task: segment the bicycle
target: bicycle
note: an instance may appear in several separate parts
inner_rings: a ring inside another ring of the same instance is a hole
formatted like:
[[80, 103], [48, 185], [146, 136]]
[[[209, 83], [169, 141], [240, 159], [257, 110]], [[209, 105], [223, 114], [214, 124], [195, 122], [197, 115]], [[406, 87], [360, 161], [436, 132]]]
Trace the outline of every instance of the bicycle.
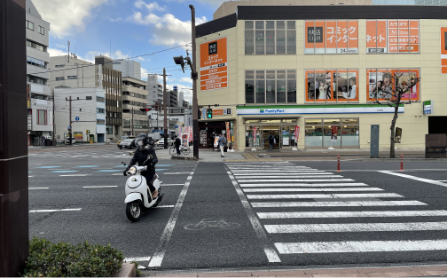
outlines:
[[[188, 155], [190, 153], [190, 149], [189, 147], [184, 145], [180, 145], [179, 148], [180, 148], [180, 152], [185, 155]], [[176, 146], [174, 146], [169, 149], [169, 154], [172, 156], [176, 154], [177, 152], [176, 148], [174, 147]]]

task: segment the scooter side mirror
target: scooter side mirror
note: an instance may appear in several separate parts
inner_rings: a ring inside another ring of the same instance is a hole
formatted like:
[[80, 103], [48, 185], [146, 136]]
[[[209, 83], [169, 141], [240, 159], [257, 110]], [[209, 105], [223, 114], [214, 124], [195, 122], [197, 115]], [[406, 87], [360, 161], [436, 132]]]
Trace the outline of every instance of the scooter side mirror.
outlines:
[[126, 163], [122, 162], [120, 163], [125, 166], [126, 166]]

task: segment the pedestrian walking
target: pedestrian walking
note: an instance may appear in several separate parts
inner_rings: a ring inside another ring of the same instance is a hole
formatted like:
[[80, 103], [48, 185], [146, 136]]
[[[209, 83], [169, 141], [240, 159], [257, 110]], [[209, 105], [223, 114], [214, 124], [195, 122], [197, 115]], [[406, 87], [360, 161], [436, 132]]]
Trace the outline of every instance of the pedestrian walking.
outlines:
[[181, 141], [179, 137], [177, 136], [175, 136], [175, 140], [174, 143], [177, 153], [177, 155], [180, 155], [180, 148], [179, 148], [181, 144]]
[[218, 144], [220, 148], [221, 152], [221, 157], [224, 157], [224, 149], [227, 143], [227, 138], [221, 134], [220, 135], [218, 140]]
[[275, 139], [272, 132], [271, 131], [269, 137], [268, 135], [269, 147], [271, 151], [273, 148], [274, 143], [275, 145]]

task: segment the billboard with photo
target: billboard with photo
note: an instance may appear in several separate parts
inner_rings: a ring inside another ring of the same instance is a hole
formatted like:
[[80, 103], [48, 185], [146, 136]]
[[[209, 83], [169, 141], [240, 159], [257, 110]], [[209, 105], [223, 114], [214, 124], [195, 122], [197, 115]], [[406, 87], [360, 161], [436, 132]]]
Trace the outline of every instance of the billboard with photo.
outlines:
[[420, 101], [420, 83], [416, 84], [416, 86], [412, 86], [412, 83], [415, 82], [415, 78], [420, 78], [420, 69], [367, 69], [367, 101], [383, 100], [387, 100], [392, 99], [393, 95], [392, 91], [396, 89], [396, 84], [393, 84], [392, 76], [393, 78], [397, 72], [397, 74], [402, 74], [398, 81], [400, 86], [403, 88], [410, 88], [410, 91], [402, 96], [402, 101]]
[[358, 70], [350, 69], [340, 69], [336, 70], [305, 70], [306, 98], [306, 102], [358, 102], [359, 98], [358, 87]]

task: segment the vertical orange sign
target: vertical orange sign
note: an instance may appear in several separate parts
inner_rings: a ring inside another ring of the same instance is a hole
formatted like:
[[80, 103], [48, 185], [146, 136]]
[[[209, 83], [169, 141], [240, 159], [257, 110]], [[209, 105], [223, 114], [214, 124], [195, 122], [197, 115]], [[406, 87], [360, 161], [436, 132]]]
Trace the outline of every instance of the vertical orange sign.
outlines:
[[348, 43], [349, 53], [358, 53], [358, 21], [349, 21], [348, 24], [348, 28], [349, 38]]
[[447, 27], [441, 27], [441, 32], [440, 36], [441, 44], [441, 69], [442, 69], [441, 73], [443, 74], [447, 74]]
[[390, 53], [394, 53], [398, 52], [399, 39], [398, 38], [398, 21], [396, 20], [392, 20], [388, 21], [388, 27], [389, 47], [389, 51]]
[[419, 21], [417, 20], [411, 20], [410, 23], [410, 52], [419, 52]]
[[228, 74], [227, 67], [228, 69], [227, 48], [227, 38], [225, 37], [220, 39], [200, 44], [200, 85], [201, 91], [213, 90], [228, 87]]
[[337, 36], [337, 53], [346, 54], [348, 51], [348, 26], [347, 21], [337, 21], [337, 26], [336, 30]]
[[337, 33], [337, 22], [335, 21], [326, 21], [326, 53], [336, 53], [337, 51], [337, 37], [336, 39]]

